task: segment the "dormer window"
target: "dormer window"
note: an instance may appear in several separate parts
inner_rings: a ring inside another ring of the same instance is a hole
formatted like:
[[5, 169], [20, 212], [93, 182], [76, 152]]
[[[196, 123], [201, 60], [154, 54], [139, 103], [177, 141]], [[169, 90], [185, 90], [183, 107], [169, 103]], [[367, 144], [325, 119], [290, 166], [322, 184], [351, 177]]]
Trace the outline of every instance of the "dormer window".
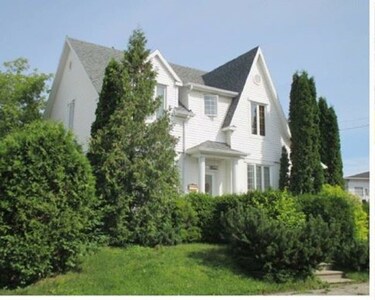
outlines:
[[265, 105], [263, 105], [256, 103], [252, 102], [251, 105], [251, 130], [252, 134], [256, 135], [265, 136]]
[[212, 117], [218, 116], [217, 115], [217, 104], [218, 96], [216, 95], [204, 95], [204, 110], [206, 115]]

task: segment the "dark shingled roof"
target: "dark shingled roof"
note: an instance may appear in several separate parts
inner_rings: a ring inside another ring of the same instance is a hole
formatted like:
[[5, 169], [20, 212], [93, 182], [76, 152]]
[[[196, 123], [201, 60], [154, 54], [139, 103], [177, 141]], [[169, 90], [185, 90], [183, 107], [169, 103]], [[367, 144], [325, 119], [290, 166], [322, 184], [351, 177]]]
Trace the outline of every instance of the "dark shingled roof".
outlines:
[[171, 63], [169, 63], [170, 65], [182, 81], [184, 83], [195, 83], [205, 85], [205, 83], [202, 76], [208, 72], [192, 68], [179, 65]]
[[258, 46], [242, 55], [207, 73], [203, 75], [203, 79], [206, 85], [236, 92], [241, 93], [244, 86], [257, 51]]
[[[232, 60], [209, 72], [196, 69], [175, 64], [169, 63], [175, 72], [184, 84], [189, 83], [194, 83], [222, 89], [240, 93], [231, 103], [224, 121], [222, 127], [226, 127], [230, 125], [232, 119], [238, 104], [239, 99], [259, 47], [257, 47], [249, 51]], [[104, 76], [105, 69], [112, 57], [118, 61], [122, 59], [123, 55], [122, 51], [70, 38], [67, 39], [78, 56], [98, 93], [100, 93]]]

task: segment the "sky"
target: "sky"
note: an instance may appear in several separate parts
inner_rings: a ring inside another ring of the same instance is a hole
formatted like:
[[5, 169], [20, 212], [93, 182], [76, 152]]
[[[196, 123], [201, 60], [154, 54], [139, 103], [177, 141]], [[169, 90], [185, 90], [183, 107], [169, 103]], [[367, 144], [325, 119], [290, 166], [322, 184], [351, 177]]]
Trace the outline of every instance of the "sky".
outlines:
[[144, 30], [151, 50], [159, 49], [166, 61], [207, 71], [211, 70], [259, 45], [263, 53], [286, 117], [289, 113], [289, 94], [293, 74], [297, 71], [305, 70], [315, 79], [318, 96], [325, 97], [329, 105], [333, 106], [338, 117], [345, 176], [351, 175], [369, 170], [369, 6], [367, 0], [207, 0], [203, 1], [193, 0], [36, 0], [0, 0], [0, 63], [22, 57], [28, 58], [31, 67], [45, 73], [55, 73], [66, 36], [122, 50], [126, 48], [129, 36], [133, 30], [139, 27]]

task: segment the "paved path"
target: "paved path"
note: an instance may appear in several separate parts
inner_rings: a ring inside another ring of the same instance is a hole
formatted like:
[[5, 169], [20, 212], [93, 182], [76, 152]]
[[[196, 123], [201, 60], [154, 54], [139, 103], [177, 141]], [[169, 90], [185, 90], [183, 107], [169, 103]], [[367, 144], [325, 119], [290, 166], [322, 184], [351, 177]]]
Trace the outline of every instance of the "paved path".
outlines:
[[295, 292], [279, 293], [276, 295], [369, 295], [369, 282], [365, 282], [367, 283], [341, 284], [331, 284], [329, 288], [316, 290], [311, 290], [303, 292]]

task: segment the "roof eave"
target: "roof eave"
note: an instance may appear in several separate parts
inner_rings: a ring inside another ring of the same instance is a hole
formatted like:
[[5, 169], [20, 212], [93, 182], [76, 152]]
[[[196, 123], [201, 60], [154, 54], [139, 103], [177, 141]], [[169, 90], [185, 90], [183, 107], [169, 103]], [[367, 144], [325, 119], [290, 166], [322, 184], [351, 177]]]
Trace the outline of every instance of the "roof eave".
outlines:
[[223, 96], [227, 96], [232, 98], [235, 97], [239, 94], [238, 92], [226, 90], [209, 86], [199, 84], [190, 82], [183, 85], [191, 90], [194, 90], [206, 92], [216, 93]]
[[248, 156], [248, 154], [243, 152], [237, 151], [229, 151], [217, 149], [215, 149], [199, 146], [201, 147], [194, 147], [185, 151], [189, 154], [199, 154], [218, 155], [223, 155], [225, 156], [234, 158], [239, 157], [243, 158], [247, 156]]

